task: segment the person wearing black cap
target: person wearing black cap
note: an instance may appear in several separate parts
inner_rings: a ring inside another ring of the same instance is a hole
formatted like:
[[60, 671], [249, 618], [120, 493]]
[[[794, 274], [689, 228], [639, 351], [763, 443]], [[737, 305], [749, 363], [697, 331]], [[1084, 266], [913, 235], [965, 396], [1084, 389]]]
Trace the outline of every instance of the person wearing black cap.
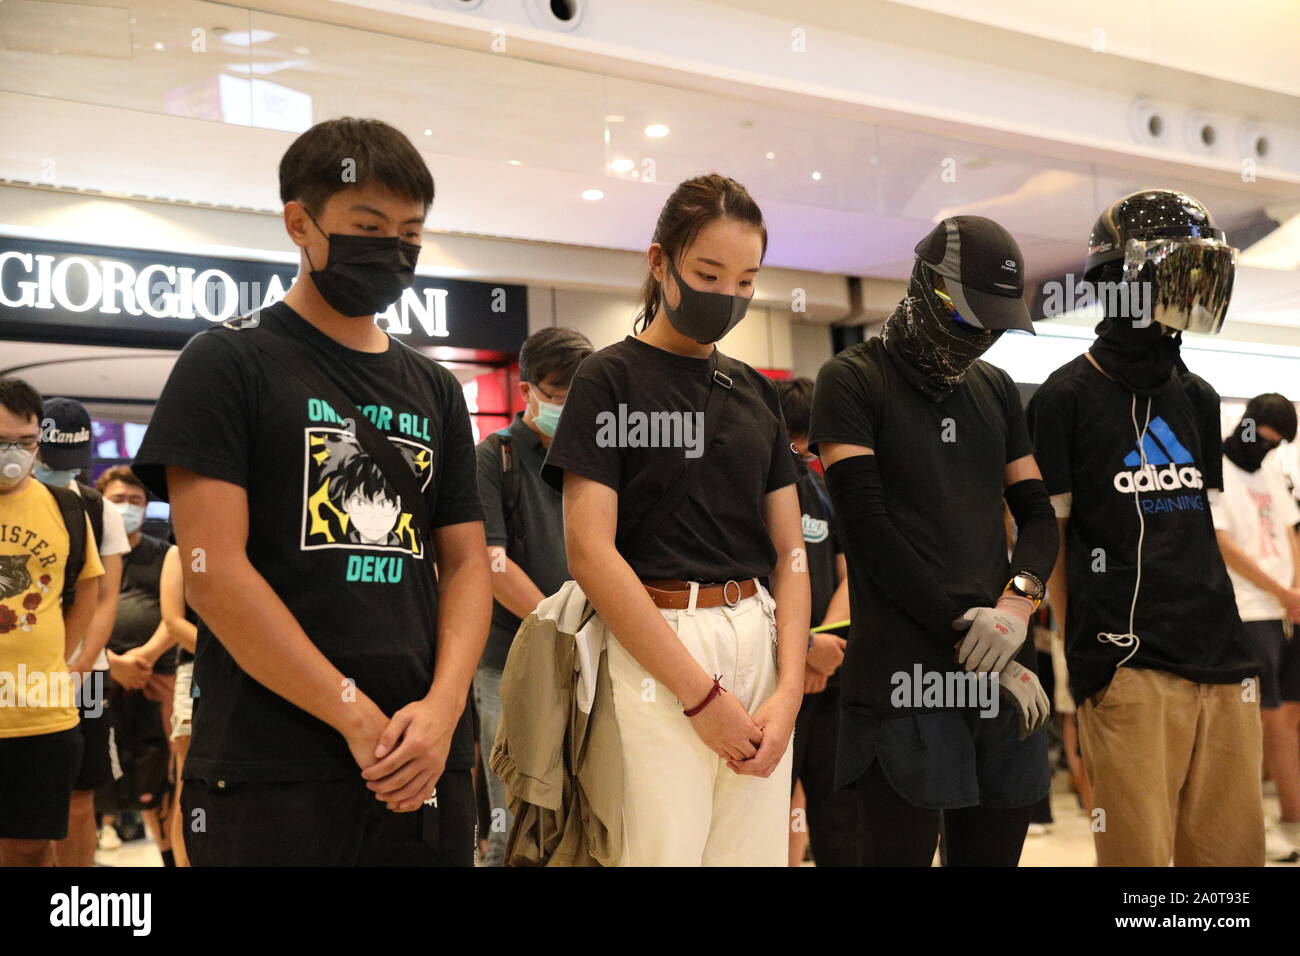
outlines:
[[[1050, 776], [1042, 727], [1048, 715], [1047, 699], [1034, 674], [1034, 643], [1025, 641], [1030, 614], [1042, 599], [1057, 549], [1057, 527], [1031, 449], [1017, 390], [1008, 374], [978, 358], [1008, 329], [1034, 331], [1023, 298], [1024, 262], [1016, 242], [1001, 226], [979, 216], [945, 218], [919, 245], [906, 297], [886, 322], [880, 336], [843, 351], [823, 367], [816, 382], [809, 448], [820, 453], [847, 549], [852, 626], [842, 673], [837, 784], [859, 788], [864, 808], [867, 864], [929, 866], [942, 825], [948, 865], [1016, 865], [1034, 806], [1048, 792]], [[1009, 563], [1003, 517], [1004, 497], [1018, 525], [1017, 543]]]
[[1281, 814], [1279, 822], [1266, 827], [1266, 856], [1276, 862], [1300, 862], [1300, 655], [1290, 634], [1300, 617], [1300, 511], [1272, 452], [1283, 441], [1294, 442], [1297, 434], [1296, 407], [1283, 395], [1271, 393], [1254, 396], [1248, 403], [1242, 418], [1224, 442], [1223, 493], [1213, 515], [1216, 534], [1229, 573], [1243, 625], [1262, 666], [1259, 689], [1265, 765], [1276, 787]]
[[1093, 831], [1100, 865], [1259, 865], [1264, 861], [1259, 704], [1252, 682], [1260, 667], [1249, 649], [1214, 530], [1210, 509], [1223, 485], [1219, 397], [1210, 385], [1183, 365], [1179, 352], [1182, 330], [1217, 333], [1227, 312], [1237, 256], [1203, 205], [1186, 194], [1153, 188], [1117, 200], [1101, 215], [1092, 232], [1084, 279], [1096, 285], [1105, 316], [1090, 350], [1053, 372], [1030, 400], [1028, 413], [1035, 449], [1062, 529], [1062, 553], [1051, 585], [1054, 607], [1064, 618], [1071, 691], [1077, 703], [1082, 752], [1094, 790]]
[[[78, 729], [84, 743], [82, 760], [70, 802], [68, 837], [56, 844], [56, 858], [60, 866], [93, 866], [97, 838], [94, 791], [121, 776], [109, 700], [111, 663], [105, 649], [116, 619], [124, 558], [131, 548], [121, 514], [106, 505], [101, 494], [87, 483], [91, 479], [93, 438], [91, 418], [85, 406], [74, 398], [52, 397], [44, 400], [39, 455], [32, 474], [47, 486], [67, 488], [82, 497], [104, 569], [97, 593], [94, 615], [86, 629], [85, 639], [68, 660], [70, 671], [91, 678], [84, 684], [93, 690], [82, 696]], [[127, 675], [119, 667], [119, 680]], [[142, 682], [149, 675], [140, 673]]]

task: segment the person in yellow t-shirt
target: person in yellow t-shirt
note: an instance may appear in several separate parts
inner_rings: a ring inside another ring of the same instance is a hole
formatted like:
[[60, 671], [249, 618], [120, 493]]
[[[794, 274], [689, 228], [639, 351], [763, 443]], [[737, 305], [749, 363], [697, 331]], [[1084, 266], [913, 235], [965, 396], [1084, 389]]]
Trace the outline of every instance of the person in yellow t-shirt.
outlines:
[[88, 518], [76, 504], [84, 526], [84, 557], [71, 606], [63, 606], [64, 580], [71, 540], [56, 494], [31, 476], [41, 428], [42, 397], [24, 381], [0, 378], [0, 866], [54, 865], [53, 842], [66, 836], [70, 794], [80, 765], [82, 742], [78, 731], [78, 689], [68, 672], [66, 659], [80, 643], [93, 614], [102, 568]]

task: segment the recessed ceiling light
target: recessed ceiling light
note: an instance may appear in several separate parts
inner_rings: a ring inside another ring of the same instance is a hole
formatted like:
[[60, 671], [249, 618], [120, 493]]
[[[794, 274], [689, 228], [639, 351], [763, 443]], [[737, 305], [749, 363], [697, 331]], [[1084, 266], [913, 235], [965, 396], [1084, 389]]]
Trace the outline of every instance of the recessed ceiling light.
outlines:
[[773, 160], [775, 157], [775, 153], [770, 151], [765, 154], [765, 158], [768, 160]]
[[153, 43], [153, 48], [157, 51], [165, 51], [165, 45], [160, 41]]
[[645, 127], [643, 131], [646, 136], [653, 138], [662, 138], [667, 136], [670, 131], [666, 125], [660, 124], [652, 124]]
[[605, 116], [605, 121], [609, 123], [621, 123], [625, 121], [625, 117], [623, 115], [615, 114], [610, 114]]
[[625, 158], [619, 158], [612, 161], [610, 165], [612, 170], [616, 172], [627, 172], [633, 170], [635, 164], [633, 160]]
[[223, 42], [232, 45], [243, 47], [247, 47], [273, 39], [278, 35], [273, 32], [259, 29], [248, 31], [240, 31], [227, 33], [222, 38]]
[[819, 171], [815, 171], [811, 174], [811, 178], [815, 181], [821, 181], [822, 175]]
[[520, 160], [512, 159], [507, 161], [509, 165], [518, 166], [522, 165]]
[[589, 201], [596, 201], [602, 199], [604, 195], [603, 191], [599, 189], [588, 189], [583, 191], [582, 198]]
[[433, 135], [432, 134], [432, 130], [429, 128], [425, 128], [423, 132], [424, 132], [424, 135], [429, 136]]

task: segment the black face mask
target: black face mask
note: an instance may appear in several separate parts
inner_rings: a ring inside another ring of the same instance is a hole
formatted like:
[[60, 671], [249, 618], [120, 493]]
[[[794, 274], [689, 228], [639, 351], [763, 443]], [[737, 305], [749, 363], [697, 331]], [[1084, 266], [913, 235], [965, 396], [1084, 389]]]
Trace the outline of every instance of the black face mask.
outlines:
[[904, 377], [935, 403], [944, 400], [964, 378], [971, 365], [1001, 337], [1001, 329], [988, 334], [955, 320], [947, 306], [934, 290], [934, 276], [919, 257], [915, 263], [906, 298], [898, 305], [881, 330], [881, 337], [886, 347], [900, 362]]
[[[420, 246], [400, 241], [397, 237], [358, 236], [333, 233], [327, 235], [329, 242], [328, 260], [324, 269], [311, 271], [309, 275], [325, 302], [342, 315], [350, 317], [370, 316], [383, 311], [400, 297], [403, 291], [412, 285]], [[316, 220], [308, 213], [318, 230], [325, 235]]]
[[1223, 441], [1223, 454], [1234, 464], [1245, 471], [1254, 472], [1260, 468], [1264, 459], [1268, 453], [1279, 446], [1280, 442], [1263, 439], [1258, 433], [1253, 433], [1254, 441], [1244, 441], [1245, 422], [1239, 424], [1230, 436]]
[[744, 318], [751, 300], [746, 297], [696, 290], [685, 283], [678, 272], [670, 256], [665, 255], [666, 262], [679, 290], [680, 300], [676, 308], [669, 306], [661, 290], [664, 310], [674, 328], [681, 334], [703, 344], [713, 343], [721, 339]]
[[1181, 332], [1171, 332], [1154, 320], [1144, 327], [1134, 327], [1132, 318], [1108, 318], [1102, 320], [1096, 328], [1098, 337], [1088, 350], [1100, 367], [1134, 393], [1148, 396], [1164, 388], [1170, 381], [1175, 369], [1185, 370], [1180, 354]]

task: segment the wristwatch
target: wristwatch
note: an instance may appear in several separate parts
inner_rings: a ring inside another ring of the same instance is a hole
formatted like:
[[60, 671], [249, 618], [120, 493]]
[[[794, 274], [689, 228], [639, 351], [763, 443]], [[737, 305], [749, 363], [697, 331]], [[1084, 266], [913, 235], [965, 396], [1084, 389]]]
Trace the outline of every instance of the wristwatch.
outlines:
[[1019, 596], [1027, 598], [1033, 602], [1035, 610], [1041, 603], [1045, 595], [1045, 584], [1035, 575], [1026, 571], [1019, 571], [1011, 578], [1005, 589]]

